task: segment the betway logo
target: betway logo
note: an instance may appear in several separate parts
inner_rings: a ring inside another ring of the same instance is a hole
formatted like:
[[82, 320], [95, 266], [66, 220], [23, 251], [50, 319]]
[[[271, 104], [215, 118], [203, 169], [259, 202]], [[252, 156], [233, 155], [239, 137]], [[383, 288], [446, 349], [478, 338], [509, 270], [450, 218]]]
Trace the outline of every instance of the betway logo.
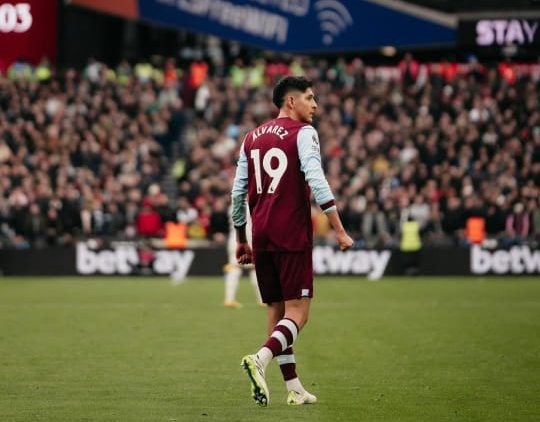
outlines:
[[479, 246], [473, 246], [471, 249], [471, 272], [475, 274], [484, 274], [491, 271], [497, 274], [504, 274], [509, 273], [513, 274], [536, 273], [540, 272], [540, 251], [533, 251], [527, 246], [515, 246], [508, 250], [498, 250], [491, 252], [483, 249]]
[[344, 251], [335, 250], [331, 247], [315, 247], [313, 253], [314, 272], [318, 274], [365, 274], [371, 279], [375, 280], [381, 278], [385, 271], [391, 256], [390, 250], [376, 251]]
[[[86, 243], [78, 243], [76, 250], [76, 268], [78, 273], [83, 274], [131, 274], [139, 263], [139, 254], [134, 244], [123, 244], [117, 245], [112, 249], [96, 251], [90, 249]], [[151, 267], [155, 274], [164, 274], [168, 275], [174, 273], [176, 277], [183, 278], [188, 272], [194, 258], [194, 252], [190, 250], [180, 251], [159, 250], [154, 252]]]

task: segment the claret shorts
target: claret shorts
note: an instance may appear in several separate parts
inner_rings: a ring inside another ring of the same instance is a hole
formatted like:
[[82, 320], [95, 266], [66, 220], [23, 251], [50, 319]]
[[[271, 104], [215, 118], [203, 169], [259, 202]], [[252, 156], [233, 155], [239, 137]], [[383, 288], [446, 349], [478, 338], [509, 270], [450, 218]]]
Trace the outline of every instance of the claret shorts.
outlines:
[[294, 299], [299, 299], [303, 297], [313, 298], [313, 264], [312, 251], [310, 250], [298, 252], [280, 251], [254, 251], [254, 261], [260, 292], [264, 303], [269, 303]]

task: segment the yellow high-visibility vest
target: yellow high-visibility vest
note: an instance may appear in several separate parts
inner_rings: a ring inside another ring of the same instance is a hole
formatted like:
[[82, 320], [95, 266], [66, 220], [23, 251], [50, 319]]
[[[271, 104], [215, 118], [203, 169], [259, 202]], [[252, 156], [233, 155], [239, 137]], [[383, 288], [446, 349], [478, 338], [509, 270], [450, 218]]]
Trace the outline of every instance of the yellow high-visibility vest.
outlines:
[[401, 232], [401, 238], [400, 247], [401, 251], [406, 252], [412, 252], [420, 250], [422, 245], [420, 235], [420, 227], [417, 221], [411, 220], [412, 221], [407, 221], [402, 224]]

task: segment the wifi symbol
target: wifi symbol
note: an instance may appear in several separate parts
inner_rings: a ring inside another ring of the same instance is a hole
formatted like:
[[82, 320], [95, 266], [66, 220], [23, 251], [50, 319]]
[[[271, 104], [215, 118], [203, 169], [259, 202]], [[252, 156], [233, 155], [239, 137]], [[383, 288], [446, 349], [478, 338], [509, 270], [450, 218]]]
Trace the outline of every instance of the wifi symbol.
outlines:
[[335, 0], [318, 0], [315, 4], [315, 8], [317, 11], [317, 16], [321, 23], [320, 25], [323, 32], [323, 36], [322, 40], [325, 45], [330, 45], [336, 36], [347, 28], [348, 26], [353, 24], [353, 20], [349, 12], [344, 5]]

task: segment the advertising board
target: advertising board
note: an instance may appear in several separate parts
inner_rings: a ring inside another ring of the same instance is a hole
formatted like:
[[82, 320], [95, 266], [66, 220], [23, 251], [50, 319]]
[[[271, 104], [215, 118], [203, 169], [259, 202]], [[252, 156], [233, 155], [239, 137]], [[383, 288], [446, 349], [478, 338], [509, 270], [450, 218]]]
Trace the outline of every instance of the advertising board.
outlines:
[[20, 1], [14, 0], [8, 1], [0, 0], [0, 71], [5, 71], [9, 64], [18, 60], [23, 60], [32, 64], [37, 64], [44, 58], [54, 62], [56, 58], [57, 50], [57, 5], [56, 0], [30, 0]]

